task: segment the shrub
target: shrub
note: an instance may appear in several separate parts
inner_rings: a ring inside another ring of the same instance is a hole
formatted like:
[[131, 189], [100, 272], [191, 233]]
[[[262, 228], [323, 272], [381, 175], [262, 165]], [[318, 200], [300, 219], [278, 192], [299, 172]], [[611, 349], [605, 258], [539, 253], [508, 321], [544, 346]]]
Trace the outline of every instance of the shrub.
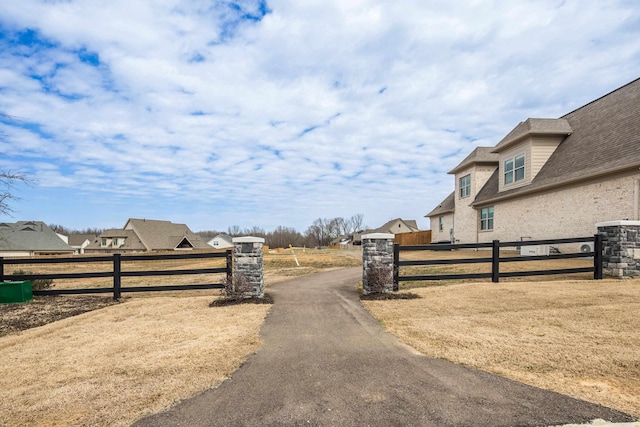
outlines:
[[384, 265], [380, 262], [374, 261], [367, 266], [366, 277], [366, 287], [363, 289], [368, 293], [378, 293], [389, 292], [393, 282], [393, 274], [392, 267]]
[[[36, 290], [40, 290], [50, 288], [53, 284], [53, 279], [36, 279], [31, 281], [32, 285], [32, 289]], [[26, 271], [21, 269], [19, 270], [15, 270], [11, 275], [29, 276], [37, 274], [31, 271]]]
[[231, 280], [226, 279], [224, 283], [225, 287], [223, 292], [226, 300], [230, 300], [239, 301], [243, 299], [251, 296], [252, 290], [252, 285], [245, 275], [236, 273]]

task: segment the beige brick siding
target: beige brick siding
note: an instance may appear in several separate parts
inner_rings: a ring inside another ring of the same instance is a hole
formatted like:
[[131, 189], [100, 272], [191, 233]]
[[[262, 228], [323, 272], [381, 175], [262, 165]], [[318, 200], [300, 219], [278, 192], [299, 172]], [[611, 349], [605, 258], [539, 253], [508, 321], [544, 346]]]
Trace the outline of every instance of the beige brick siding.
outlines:
[[[504, 241], [518, 240], [522, 237], [529, 237], [533, 239], [546, 239], [591, 236], [596, 233], [596, 222], [625, 219], [635, 219], [634, 204], [639, 196], [634, 189], [636, 180], [640, 179], [640, 172], [635, 171], [631, 174], [621, 175], [612, 178], [596, 180], [572, 186], [494, 204], [494, 231], [478, 232], [479, 242], [486, 242], [496, 239]], [[477, 210], [473, 218], [478, 221]], [[473, 237], [464, 242], [474, 242]], [[460, 220], [456, 216], [456, 226]]]
[[[475, 165], [456, 174], [455, 215], [454, 236], [457, 242], [476, 242], [478, 225], [477, 212], [474, 208], [470, 206], [479, 190], [483, 187], [495, 170], [495, 166], [489, 166]], [[471, 193], [469, 197], [460, 198], [460, 178], [470, 174], [471, 176]]]
[[430, 228], [432, 232], [432, 237], [431, 241], [436, 242], [445, 240], [450, 241], [450, 229], [453, 228], [453, 216], [452, 212], [447, 214], [441, 215], [444, 220], [444, 224], [442, 232], [439, 229], [439, 216], [433, 217], [430, 218]]

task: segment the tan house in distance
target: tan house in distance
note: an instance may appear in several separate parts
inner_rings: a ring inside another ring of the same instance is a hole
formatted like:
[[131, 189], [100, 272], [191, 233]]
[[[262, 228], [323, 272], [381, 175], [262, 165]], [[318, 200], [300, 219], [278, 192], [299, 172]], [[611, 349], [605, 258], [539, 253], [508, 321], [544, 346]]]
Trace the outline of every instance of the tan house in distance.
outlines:
[[494, 147], [478, 147], [449, 173], [455, 176], [455, 191], [425, 216], [429, 217], [433, 242], [448, 241], [463, 243], [548, 239], [591, 236], [596, 233], [596, 223], [623, 219], [638, 220], [640, 201], [640, 78], [557, 119], [542, 119], [530, 118], [519, 124]]
[[188, 250], [199, 249], [212, 249], [200, 236], [191, 231], [185, 224], [175, 224], [169, 221], [142, 219], [129, 219], [122, 229], [110, 229], [103, 232], [89, 245], [85, 249], [85, 253], [114, 253]]

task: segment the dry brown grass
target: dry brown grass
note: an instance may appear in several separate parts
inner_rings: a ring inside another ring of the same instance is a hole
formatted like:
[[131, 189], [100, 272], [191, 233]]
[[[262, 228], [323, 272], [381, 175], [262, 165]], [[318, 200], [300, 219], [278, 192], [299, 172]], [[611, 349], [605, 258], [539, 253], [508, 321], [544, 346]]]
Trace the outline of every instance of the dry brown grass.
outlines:
[[[264, 254], [265, 280], [266, 284], [275, 283], [292, 277], [324, 271], [334, 268], [357, 266], [362, 264], [361, 251], [331, 250], [323, 250], [295, 248], [295, 254], [300, 265], [296, 265], [295, 260], [289, 249], [281, 252], [272, 252]], [[122, 261], [122, 271], [161, 270], [216, 268], [225, 267], [225, 258], [214, 258], [212, 259], [194, 259], [147, 261]], [[122, 277], [122, 287], [135, 286], [216, 283], [222, 283], [225, 278], [225, 274], [198, 274], [194, 275], [149, 276], [145, 277]], [[80, 273], [113, 271], [111, 262], [87, 262], [81, 263], [18, 265], [5, 266], [5, 274], [10, 275], [16, 270], [25, 270], [35, 273]], [[90, 278], [86, 279], [55, 279], [52, 288], [59, 289], [82, 288], [107, 288], [113, 286], [113, 278]]]
[[424, 354], [479, 368], [530, 384], [612, 407], [640, 416], [640, 286], [640, 280], [606, 280], [602, 281], [575, 280], [563, 281], [485, 283], [469, 283], [435, 287], [415, 288], [410, 290], [423, 298], [414, 300], [364, 301], [365, 306], [393, 333], [406, 343]]
[[[160, 411], [181, 399], [187, 398], [218, 384], [242, 363], [259, 345], [259, 330], [270, 305], [247, 305], [209, 308], [209, 303], [220, 295], [220, 290], [203, 291], [127, 294], [122, 303], [0, 338], [0, 422], [0, 426], [104, 425], [124, 426], [145, 415]], [[343, 251], [295, 250], [301, 266], [297, 267], [290, 253], [265, 255], [265, 285], [302, 274], [307, 274], [341, 266], [360, 265], [359, 257]], [[123, 279], [123, 286], [219, 282], [224, 278], [220, 275], [197, 275]], [[201, 268], [222, 265], [223, 260], [191, 260], [187, 261], [154, 261], [129, 265], [127, 269]], [[72, 271], [105, 271], [111, 267], [107, 264], [57, 265], [14, 266], [33, 271], [53, 272]], [[78, 280], [55, 280], [55, 288], [112, 287], [112, 279], [82, 279]]]
[[117, 305], [66, 319], [37, 328], [0, 338], [0, 358], [4, 361], [0, 367], [0, 411], [3, 415], [0, 424], [5, 426], [92, 425], [127, 425], [142, 416], [156, 412], [180, 399], [188, 397], [218, 384], [235, 369], [259, 344], [259, 330], [269, 306], [258, 305], [209, 308], [211, 297], [157, 297], [133, 299]]

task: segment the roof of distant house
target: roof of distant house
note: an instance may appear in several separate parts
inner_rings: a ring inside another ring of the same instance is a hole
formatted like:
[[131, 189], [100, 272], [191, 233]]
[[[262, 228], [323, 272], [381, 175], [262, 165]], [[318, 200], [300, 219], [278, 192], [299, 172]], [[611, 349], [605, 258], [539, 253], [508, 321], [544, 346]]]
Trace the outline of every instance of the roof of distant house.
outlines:
[[0, 223], [0, 250], [40, 251], [52, 251], [73, 252], [73, 249], [68, 245], [52, 230], [43, 221], [21, 221], [14, 223]]
[[131, 229], [135, 231], [147, 250], [172, 250], [176, 248], [186, 239], [194, 249], [209, 249], [210, 247], [201, 237], [194, 233], [184, 224], [175, 224], [169, 221], [130, 218], [126, 223], [124, 229]]

